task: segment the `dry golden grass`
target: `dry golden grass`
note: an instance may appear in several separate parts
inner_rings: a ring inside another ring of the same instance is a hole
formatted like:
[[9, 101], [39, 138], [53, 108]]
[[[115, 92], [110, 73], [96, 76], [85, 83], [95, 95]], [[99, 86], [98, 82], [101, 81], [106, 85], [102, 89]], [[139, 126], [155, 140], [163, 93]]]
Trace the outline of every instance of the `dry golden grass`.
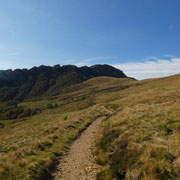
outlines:
[[72, 142], [86, 126], [94, 120], [98, 115], [105, 114], [104, 109], [92, 106], [84, 110], [75, 111], [71, 112], [59, 113], [59, 109], [53, 110], [48, 110], [40, 114], [19, 122], [12, 124], [7, 124], [0, 132], [0, 179], [41, 179], [50, 169], [54, 162], [55, 158], [65, 152], [68, 146], [68, 144]]
[[98, 163], [105, 165], [105, 170], [98, 175], [98, 179], [131, 179], [135, 180], [144, 179], [180, 179], [180, 99], [180, 75], [177, 75], [166, 78], [146, 80], [138, 82], [127, 89], [118, 92], [120, 97], [115, 100], [110, 102], [111, 106], [116, 105], [116, 112], [114, 115], [104, 122], [97, 145], [97, 149]]
[[[16, 180], [23, 179], [42, 179], [51, 175], [52, 168], [56, 163], [56, 159], [63, 154], [67, 150], [70, 143], [79, 136], [80, 133], [94, 120], [99, 116], [109, 115], [109, 113], [103, 106], [96, 101], [96, 95], [106, 88], [105, 84], [102, 86], [97, 78], [97, 80], [91, 80], [67, 89], [65, 92], [61, 92], [59, 96], [36, 101], [26, 102], [20, 103], [19, 106], [23, 106], [27, 108], [38, 108], [43, 110], [40, 113], [30, 117], [10, 121], [6, 121], [4, 128], [0, 128], [0, 179], [18, 179]], [[57, 103], [60, 105], [56, 108], [50, 109], [45, 108], [49, 102], [53, 104]], [[100, 81], [106, 83], [106, 78], [101, 77]], [[111, 84], [111, 79], [108, 79], [109, 84]], [[113, 87], [115, 85], [109, 85]]]
[[[41, 100], [21, 103], [20, 105], [26, 107], [44, 109], [41, 113], [28, 118], [20, 119], [13, 123], [7, 122], [4, 128], [0, 128], [0, 179], [43, 179], [44, 176], [48, 177], [58, 156], [62, 155], [67, 149], [69, 145], [96, 117], [105, 115], [108, 117], [103, 122], [99, 134], [96, 152], [98, 158], [97, 162], [104, 166], [103, 171], [97, 175], [97, 179], [109, 180], [113, 179], [131, 179], [135, 180], [144, 179], [180, 179], [180, 82], [180, 74], [166, 78], [145, 80], [141, 81], [135, 81], [128, 79], [120, 79], [104, 77], [94, 78], [80, 84], [70, 87], [63, 91], [57, 96]], [[58, 103], [59, 107], [52, 109], [45, 109], [47, 103]]]

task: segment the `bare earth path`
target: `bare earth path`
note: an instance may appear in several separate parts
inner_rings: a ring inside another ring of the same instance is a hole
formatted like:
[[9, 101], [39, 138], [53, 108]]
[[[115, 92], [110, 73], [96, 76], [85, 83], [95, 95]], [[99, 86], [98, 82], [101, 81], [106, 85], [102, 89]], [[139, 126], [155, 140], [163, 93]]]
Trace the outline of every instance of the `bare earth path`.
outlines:
[[94, 180], [96, 179], [96, 175], [100, 168], [95, 162], [95, 158], [93, 155], [93, 150], [94, 148], [96, 135], [101, 122], [103, 118], [104, 117], [101, 117], [94, 121], [82, 134], [72, 145], [70, 149], [68, 154], [62, 159], [60, 164], [59, 165], [55, 174], [55, 180]]

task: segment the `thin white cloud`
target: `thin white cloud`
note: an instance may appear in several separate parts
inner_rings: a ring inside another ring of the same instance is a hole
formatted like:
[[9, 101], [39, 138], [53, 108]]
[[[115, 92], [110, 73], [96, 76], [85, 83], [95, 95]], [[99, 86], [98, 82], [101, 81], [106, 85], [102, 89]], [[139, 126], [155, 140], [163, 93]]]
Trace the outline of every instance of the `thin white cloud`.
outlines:
[[159, 57], [155, 56], [149, 56], [145, 58], [143, 58], [143, 60], [148, 61], [155, 60], [159, 60]]
[[137, 79], [142, 80], [140, 79], [155, 78], [162, 77], [176, 74], [180, 73], [180, 58], [173, 58], [170, 60], [160, 60], [152, 61], [138, 62], [134, 62], [119, 64], [111, 64], [115, 67], [122, 70], [127, 76], [136, 78]]
[[163, 57], [170, 58], [175, 58], [175, 56], [170, 54], [166, 54], [164, 55], [163, 56]]
[[75, 65], [80, 66], [88, 65], [88, 66], [93, 64], [96, 63], [94, 64], [102, 63], [102, 61], [105, 62], [103, 61], [115, 59], [118, 57], [114, 56], [98, 56], [100, 57], [96, 57], [85, 59], [86, 60], [81, 60], [77, 63], [75, 63]]

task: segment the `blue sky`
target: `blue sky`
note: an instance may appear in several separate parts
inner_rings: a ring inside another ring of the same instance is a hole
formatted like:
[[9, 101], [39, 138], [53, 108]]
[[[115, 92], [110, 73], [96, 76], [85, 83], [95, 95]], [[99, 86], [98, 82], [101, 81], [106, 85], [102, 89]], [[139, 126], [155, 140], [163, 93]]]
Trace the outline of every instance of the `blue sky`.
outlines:
[[62, 65], [69, 64], [83, 65], [100, 64], [109, 63], [121, 69], [130, 76], [140, 79], [163, 76], [180, 73], [180, 14], [180, 0], [7, 0], [0, 0], [0, 69], [19, 68], [29, 68], [43, 64], [46, 65], [53, 65], [58, 64]]

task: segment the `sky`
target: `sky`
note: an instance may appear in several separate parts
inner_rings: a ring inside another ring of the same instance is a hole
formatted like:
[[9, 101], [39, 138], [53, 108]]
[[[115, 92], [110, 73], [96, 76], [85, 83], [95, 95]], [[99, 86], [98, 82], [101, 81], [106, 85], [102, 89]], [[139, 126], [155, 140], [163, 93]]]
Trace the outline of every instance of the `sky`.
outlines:
[[139, 79], [161, 77], [170, 75], [180, 73], [180, 0], [7, 0], [0, 0], [0, 69], [30, 68], [34, 66], [61, 64], [59, 65], [73, 64], [79, 66], [98, 64], [110, 64], [124, 71], [126, 75]]

